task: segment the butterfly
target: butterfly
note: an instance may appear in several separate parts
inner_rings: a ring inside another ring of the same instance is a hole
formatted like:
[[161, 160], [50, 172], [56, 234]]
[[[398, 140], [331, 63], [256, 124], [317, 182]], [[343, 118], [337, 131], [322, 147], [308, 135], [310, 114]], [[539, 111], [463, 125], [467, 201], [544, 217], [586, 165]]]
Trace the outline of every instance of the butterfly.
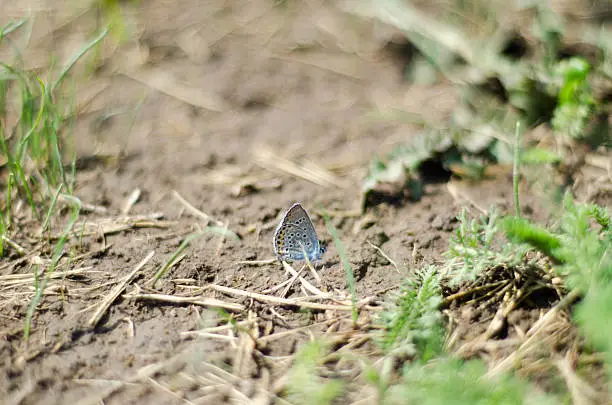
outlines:
[[315, 261], [321, 258], [325, 250], [320, 244], [311, 220], [304, 208], [298, 203], [294, 203], [285, 214], [275, 231], [273, 239], [274, 251], [279, 260], [284, 260], [299, 261], [306, 260], [305, 253], [310, 261]]

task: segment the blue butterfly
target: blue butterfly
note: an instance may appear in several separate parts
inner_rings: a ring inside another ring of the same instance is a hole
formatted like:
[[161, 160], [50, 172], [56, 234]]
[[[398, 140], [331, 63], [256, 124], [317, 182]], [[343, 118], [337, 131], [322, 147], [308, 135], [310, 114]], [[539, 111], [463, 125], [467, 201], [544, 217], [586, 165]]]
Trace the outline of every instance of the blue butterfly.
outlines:
[[284, 215], [281, 222], [276, 229], [273, 237], [274, 251], [279, 260], [301, 261], [305, 260], [305, 253], [310, 261], [316, 261], [320, 259], [325, 251], [325, 248], [321, 246], [310, 218], [305, 210], [299, 203], [295, 203], [291, 207]]

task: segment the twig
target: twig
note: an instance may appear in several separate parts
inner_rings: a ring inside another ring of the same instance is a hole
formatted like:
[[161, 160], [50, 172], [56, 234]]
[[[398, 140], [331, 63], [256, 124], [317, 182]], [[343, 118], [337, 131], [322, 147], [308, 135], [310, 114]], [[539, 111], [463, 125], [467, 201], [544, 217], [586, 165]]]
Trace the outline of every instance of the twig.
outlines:
[[272, 259], [262, 260], [238, 261], [236, 264], [255, 265], [264, 265], [273, 263], [277, 261], [276, 257]]
[[104, 207], [86, 203], [76, 197], [63, 194], [60, 194], [58, 199], [69, 204], [74, 204], [74, 199], [78, 200], [80, 204], [81, 210], [84, 212], [92, 212], [100, 214], [106, 214], [108, 210]]
[[155, 252], [151, 251], [132, 271], [131, 273], [127, 275], [121, 283], [116, 286], [102, 302], [97, 310], [91, 318], [88, 323], [90, 327], [95, 327], [100, 320], [111, 305], [122, 292], [135, 276], [137, 272], [141, 270], [148, 262], [153, 256]]
[[172, 192], [173, 197], [177, 199], [186, 209], [194, 215], [201, 218], [204, 222], [204, 226], [211, 222], [215, 223], [218, 226], [224, 225], [219, 221], [217, 221], [207, 214], [196, 208], [192, 205], [186, 200], [174, 189]]
[[481, 291], [488, 290], [499, 287], [500, 285], [509, 283], [508, 279], [484, 285], [467, 290], [461, 291], [457, 293], [448, 296], [444, 298], [444, 299], [440, 305], [441, 308], [445, 308], [449, 306], [453, 301], [461, 299], [469, 295], [475, 294]]
[[4, 241], [14, 249], [15, 249], [20, 256], [24, 256], [26, 252], [25, 249], [15, 242], [4, 235], [2, 235], [2, 240]]
[[385, 259], [391, 263], [398, 273], [400, 273], [400, 271], [396, 262], [389, 257], [381, 248], [375, 245], [369, 241], [367, 241], [367, 243], [379, 252]]
[[[296, 299], [285, 299], [256, 293], [213, 284], [210, 284], [208, 287], [220, 292], [232, 295], [242, 296], [256, 300], [275, 304], [293, 306], [312, 309], [328, 310], [351, 311], [352, 307], [349, 305], [338, 305], [322, 304], [318, 303], [301, 301]], [[324, 297], [328, 299], [330, 297]]]
[[293, 277], [280, 285], [282, 285], [287, 284], [285, 288], [280, 295], [280, 297], [285, 298], [289, 290], [297, 279], [299, 278], [304, 269], [304, 267], [301, 268], [299, 272], [297, 272], [291, 276]]
[[284, 268], [294, 276], [298, 275], [298, 278], [304, 287], [305, 288], [312, 293], [316, 295], [325, 295], [325, 293], [319, 289], [314, 286], [309, 282], [298, 274], [287, 262], [283, 261], [282, 264]]
[[237, 326], [241, 327], [245, 327], [250, 325], [255, 321], [244, 320], [246, 321], [236, 322], [235, 324], [229, 323], [222, 325], [213, 327], [205, 328], [193, 331], [185, 331], [180, 333], [181, 337], [199, 336], [203, 333], [212, 334], [217, 334], [217, 332], [220, 332], [233, 329]]
[[571, 351], [568, 351], [563, 358], [558, 358], [555, 362], [555, 364], [566, 383], [568, 391], [571, 395], [573, 404], [578, 405], [590, 405], [600, 403], [597, 399], [598, 399], [597, 391], [588, 383], [577, 375], [572, 365], [571, 356]]
[[573, 290], [534, 324], [526, 334], [527, 338], [514, 352], [490, 368], [486, 375], [489, 378], [493, 377], [509, 370], [523, 357], [528, 347], [536, 341], [541, 338], [541, 333], [546, 326], [550, 324], [559, 313], [574, 302], [580, 297], [580, 293], [575, 290]]
[[477, 203], [471, 198], [467, 194], [465, 191], [459, 189], [455, 183], [451, 181], [447, 183], [447, 191], [450, 193], [454, 200], [461, 204], [462, 200], [467, 202], [481, 212], [481, 213], [486, 215], [488, 211]]
[[147, 300], [164, 302], [176, 304], [190, 304], [208, 307], [215, 307], [238, 312], [243, 311], [246, 309], [243, 305], [235, 303], [228, 303], [217, 299], [209, 298], [187, 297], [180, 297], [162, 294], [147, 294], [133, 293], [135, 294], [126, 295], [126, 298], [129, 298], [137, 300]]
[[139, 199], [141, 195], [141, 191], [139, 188], [135, 188], [130, 194], [127, 198], [122, 209], [122, 214], [126, 216]]

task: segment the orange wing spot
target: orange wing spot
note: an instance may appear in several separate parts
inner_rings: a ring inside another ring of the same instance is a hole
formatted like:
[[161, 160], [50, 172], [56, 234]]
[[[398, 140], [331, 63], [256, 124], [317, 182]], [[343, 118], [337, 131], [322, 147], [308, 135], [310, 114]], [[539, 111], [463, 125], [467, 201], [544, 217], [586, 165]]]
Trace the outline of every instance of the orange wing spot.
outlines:
[[279, 250], [282, 249], [283, 243], [283, 237], [285, 233], [285, 230], [281, 229], [278, 233], [276, 239], [276, 240]]

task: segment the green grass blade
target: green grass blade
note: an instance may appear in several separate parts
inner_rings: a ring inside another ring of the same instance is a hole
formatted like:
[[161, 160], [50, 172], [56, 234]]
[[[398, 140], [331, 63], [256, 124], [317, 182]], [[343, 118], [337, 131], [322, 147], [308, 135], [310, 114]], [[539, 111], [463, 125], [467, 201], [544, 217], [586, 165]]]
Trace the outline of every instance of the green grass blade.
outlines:
[[1, 216], [6, 225], [6, 228], [10, 228], [12, 224], [12, 191], [14, 180], [14, 173], [9, 173], [7, 181], [6, 202], [5, 215]]
[[516, 216], [520, 217], [519, 187], [519, 176], [520, 150], [520, 122], [517, 122], [515, 132], [514, 156], [513, 163], [513, 191], [515, 208]]
[[[43, 116], [46, 112], [46, 97], [41, 97], [41, 104], [37, 115], [35, 120], [33, 124], [23, 137], [20, 142], [20, 146], [19, 150], [20, 152], [19, 157], [21, 164], [23, 164], [23, 160], [27, 151], [27, 146], [30, 139], [35, 132], [39, 127], [42, 120]], [[45, 86], [43, 81], [36, 75], [36, 79], [40, 87], [42, 94], [46, 93], [45, 92]], [[36, 153], [39, 151], [39, 145], [36, 145], [37, 147]], [[31, 92], [28, 96], [32, 97]]]
[[22, 187], [26, 193], [27, 199], [32, 211], [33, 215], [38, 219], [40, 219], [36, 206], [33, 195], [29, 186], [28, 181], [21, 165], [15, 163], [14, 168], [16, 172], [18, 177], [22, 183]]
[[438, 355], [443, 351], [444, 331], [442, 323], [442, 314], [439, 308], [442, 301], [442, 293], [440, 285], [440, 276], [435, 266], [429, 266], [416, 271], [412, 278], [405, 280], [400, 287], [399, 292], [393, 295], [391, 300], [380, 314], [378, 320], [382, 327], [380, 343], [385, 350], [406, 354], [421, 361], [426, 361]]
[[31, 323], [38, 304], [43, 294], [51, 275], [55, 270], [63, 254], [63, 249], [70, 235], [71, 231], [79, 216], [81, 206], [79, 204], [75, 204], [69, 221], [57, 242], [54, 249], [51, 262], [48, 268], [45, 272], [42, 281], [38, 282], [38, 269], [36, 265], [34, 274], [35, 280], [35, 289], [36, 293], [31, 302], [27, 310], [24, 329], [24, 340], [27, 344], [31, 331]]
[[324, 342], [318, 341], [312, 341], [301, 346], [296, 354], [294, 363], [287, 375], [289, 382], [287, 385], [289, 398], [291, 402], [297, 405], [329, 405], [334, 404], [344, 391], [344, 383], [338, 379], [324, 379], [320, 377], [317, 372], [322, 360], [329, 351], [329, 347]]
[[54, 93], [54, 92], [64, 79], [68, 73], [77, 62], [91, 49], [103, 40], [109, 32], [108, 28], [105, 28], [99, 35], [87, 44], [75, 54], [72, 58], [64, 68], [57, 79], [51, 87], [50, 93]]
[[46, 231], [49, 225], [51, 216], [52, 213], [60, 193], [63, 186], [63, 184], [60, 184], [57, 189], [53, 196], [52, 200], [47, 211], [47, 213], [43, 222], [42, 227], [42, 233], [43, 235]]
[[511, 217], [507, 217], [502, 220], [502, 225], [506, 235], [509, 240], [515, 243], [526, 243], [536, 248], [548, 256], [557, 260], [560, 260], [556, 251], [561, 245], [559, 238], [544, 228], [538, 226], [523, 218]]
[[327, 229], [333, 240], [341, 260], [345, 273], [346, 283], [349, 289], [351, 295], [352, 311], [352, 316], [353, 324], [356, 325], [358, 317], [357, 300], [354, 274], [343, 244], [339, 237], [337, 230], [331, 221], [328, 215], [323, 211], [322, 213]]
[[11, 33], [15, 31], [24, 25], [27, 21], [27, 19], [22, 19], [14, 22], [10, 22], [6, 24], [1, 28], [0, 29], [0, 42], [1, 42], [4, 36]]
[[6, 224], [4, 212], [1, 216], [0, 214], [0, 257], [4, 257], [4, 245], [5, 237], [7, 237], [8, 232], [8, 228]]

